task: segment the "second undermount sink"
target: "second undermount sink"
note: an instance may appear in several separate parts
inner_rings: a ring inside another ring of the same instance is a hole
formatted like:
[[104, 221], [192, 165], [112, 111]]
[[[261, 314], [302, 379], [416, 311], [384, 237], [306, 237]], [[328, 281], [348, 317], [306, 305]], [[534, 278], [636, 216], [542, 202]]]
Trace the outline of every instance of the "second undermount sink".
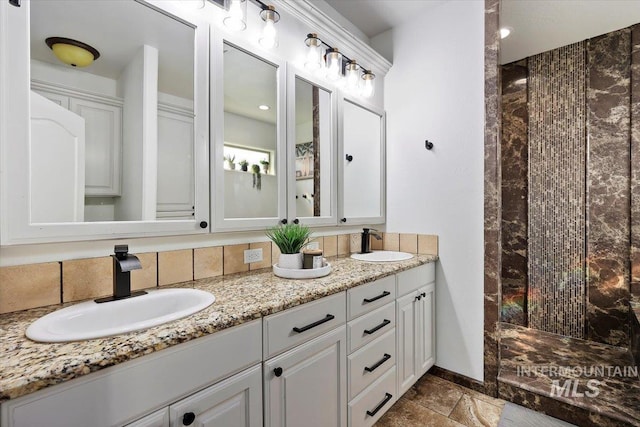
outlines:
[[106, 337], [149, 328], [185, 317], [202, 310], [212, 304], [216, 300], [213, 295], [204, 291], [193, 289], [168, 289], [164, 290], [149, 291], [146, 295], [103, 303], [97, 303], [93, 301], [83, 302], [51, 313], [42, 317], [31, 324], [26, 331], [26, 336], [34, 341], [43, 342], [67, 342]]
[[405, 252], [391, 251], [374, 251], [369, 253], [355, 253], [351, 255], [351, 258], [358, 260], [370, 262], [394, 262], [406, 260], [410, 259], [414, 257], [414, 255]]

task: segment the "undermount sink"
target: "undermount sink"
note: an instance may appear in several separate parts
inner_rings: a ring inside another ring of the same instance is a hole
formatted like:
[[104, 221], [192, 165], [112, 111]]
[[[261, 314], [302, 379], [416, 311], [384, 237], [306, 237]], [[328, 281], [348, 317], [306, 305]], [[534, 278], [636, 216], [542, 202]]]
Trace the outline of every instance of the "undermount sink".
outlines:
[[351, 255], [351, 258], [358, 260], [369, 262], [394, 262], [406, 260], [410, 259], [414, 257], [414, 255], [405, 252], [391, 251], [374, 251], [369, 253], [355, 253]]
[[207, 292], [194, 289], [168, 289], [150, 291], [145, 295], [114, 301], [102, 303], [91, 301], [83, 302], [51, 313], [42, 317], [31, 324], [26, 331], [26, 336], [34, 341], [43, 342], [66, 342], [106, 337], [144, 329], [186, 317], [204, 309], [215, 301], [215, 297]]

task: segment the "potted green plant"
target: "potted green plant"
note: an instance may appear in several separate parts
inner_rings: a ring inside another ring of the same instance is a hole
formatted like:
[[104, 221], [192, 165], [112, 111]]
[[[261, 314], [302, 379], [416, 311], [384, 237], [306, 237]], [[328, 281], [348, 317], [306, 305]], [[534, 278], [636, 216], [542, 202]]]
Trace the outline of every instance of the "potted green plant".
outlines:
[[228, 165], [230, 170], [235, 170], [235, 155], [228, 155], [224, 157], [224, 158]]
[[310, 229], [303, 225], [290, 223], [270, 228], [265, 232], [266, 236], [274, 242], [280, 250], [281, 254], [278, 261], [278, 267], [288, 269], [301, 269], [303, 265], [303, 255], [300, 251], [308, 241], [311, 234]]
[[269, 165], [270, 165], [269, 161], [265, 160], [260, 160], [260, 164], [262, 165], [263, 171], [266, 174], [268, 174], [269, 169]]
[[247, 160], [241, 160], [239, 163], [242, 171], [248, 172], [248, 164]]
[[261, 190], [261, 177], [260, 166], [254, 163], [251, 167], [253, 175], [253, 187], [259, 189], [257, 190]]

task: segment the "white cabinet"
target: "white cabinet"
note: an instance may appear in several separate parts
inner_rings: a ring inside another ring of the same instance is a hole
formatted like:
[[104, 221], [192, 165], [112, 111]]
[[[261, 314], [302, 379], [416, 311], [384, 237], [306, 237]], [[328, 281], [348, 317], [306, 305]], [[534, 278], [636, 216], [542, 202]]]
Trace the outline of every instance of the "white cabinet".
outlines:
[[346, 427], [346, 332], [345, 328], [346, 306], [345, 292], [341, 292], [283, 312], [268, 316], [264, 320], [264, 417], [265, 427], [297, 426], [312, 427]]
[[385, 223], [385, 118], [384, 112], [372, 106], [368, 106], [343, 96], [339, 104], [339, 160], [341, 167], [339, 171], [339, 215], [341, 224], [350, 225]]
[[397, 320], [396, 324], [398, 337], [397, 344], [397, 362], [398, 372], [397, 385], [398, 395], [405, 393], [435, 362], [435, 286], [433, 272], [433, 263], [404, 272], [398, 275], [398, 294], [407, 294], [397, 299], [396, 304]]
[[192, 219], [194, 212], [195, 195], [194, 152], [193, 139], [194, 141], [193, 113], [168, 108], [161, 104], [158, 108], [158, 168], [157, 207], [158, 219]]
[[346, 335], [344, 325], [265, 362], [263, 371], [265, 396], [264, 397], [265, 427], [346, 427], [346, 369], [345, 365], [346, 355]]
[[127, 425], [126, 427], [169, 427], [169, 408], [165, 407], [142, 418]]
[[190, 425], [196, 427], [262, 427], [262, 385], [261, 364], [256, 366], [171, 405], [169, 409], [172, 426]]
[[85, 196], [92, 196], [107, 197], [120, 195], [121, 189], [122, 114], [122, 101], [114, 98], [95, 96], [58, 88], [55, 86], [40, 83], [34, 86], [36, 92], [63, 107], [82, 117], [85, 122]]

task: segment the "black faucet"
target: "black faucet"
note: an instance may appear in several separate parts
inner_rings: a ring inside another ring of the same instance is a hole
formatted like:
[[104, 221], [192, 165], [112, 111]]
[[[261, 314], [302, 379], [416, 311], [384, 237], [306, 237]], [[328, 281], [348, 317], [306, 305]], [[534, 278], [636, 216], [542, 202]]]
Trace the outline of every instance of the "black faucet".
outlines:
[[94, 300], [98, 303], [119, 300], [146, 294], [144, 291], [131, 292], [130, 271], [142, 268], [140, 261], [136, 256], [128, 253], [128, 245], [115, 245], [114, 250], [115, 254], [110, 256], [113, 258], [113, 296], [102, 298]]
[[361, 253], [371, 253], [370, 244], [370, 236], [374, 236], [378, 240], [382, 240], [382, 238], [377, 232], [377, 230], [369, 228], [363, 228], [363, 232], [361, 234]]

